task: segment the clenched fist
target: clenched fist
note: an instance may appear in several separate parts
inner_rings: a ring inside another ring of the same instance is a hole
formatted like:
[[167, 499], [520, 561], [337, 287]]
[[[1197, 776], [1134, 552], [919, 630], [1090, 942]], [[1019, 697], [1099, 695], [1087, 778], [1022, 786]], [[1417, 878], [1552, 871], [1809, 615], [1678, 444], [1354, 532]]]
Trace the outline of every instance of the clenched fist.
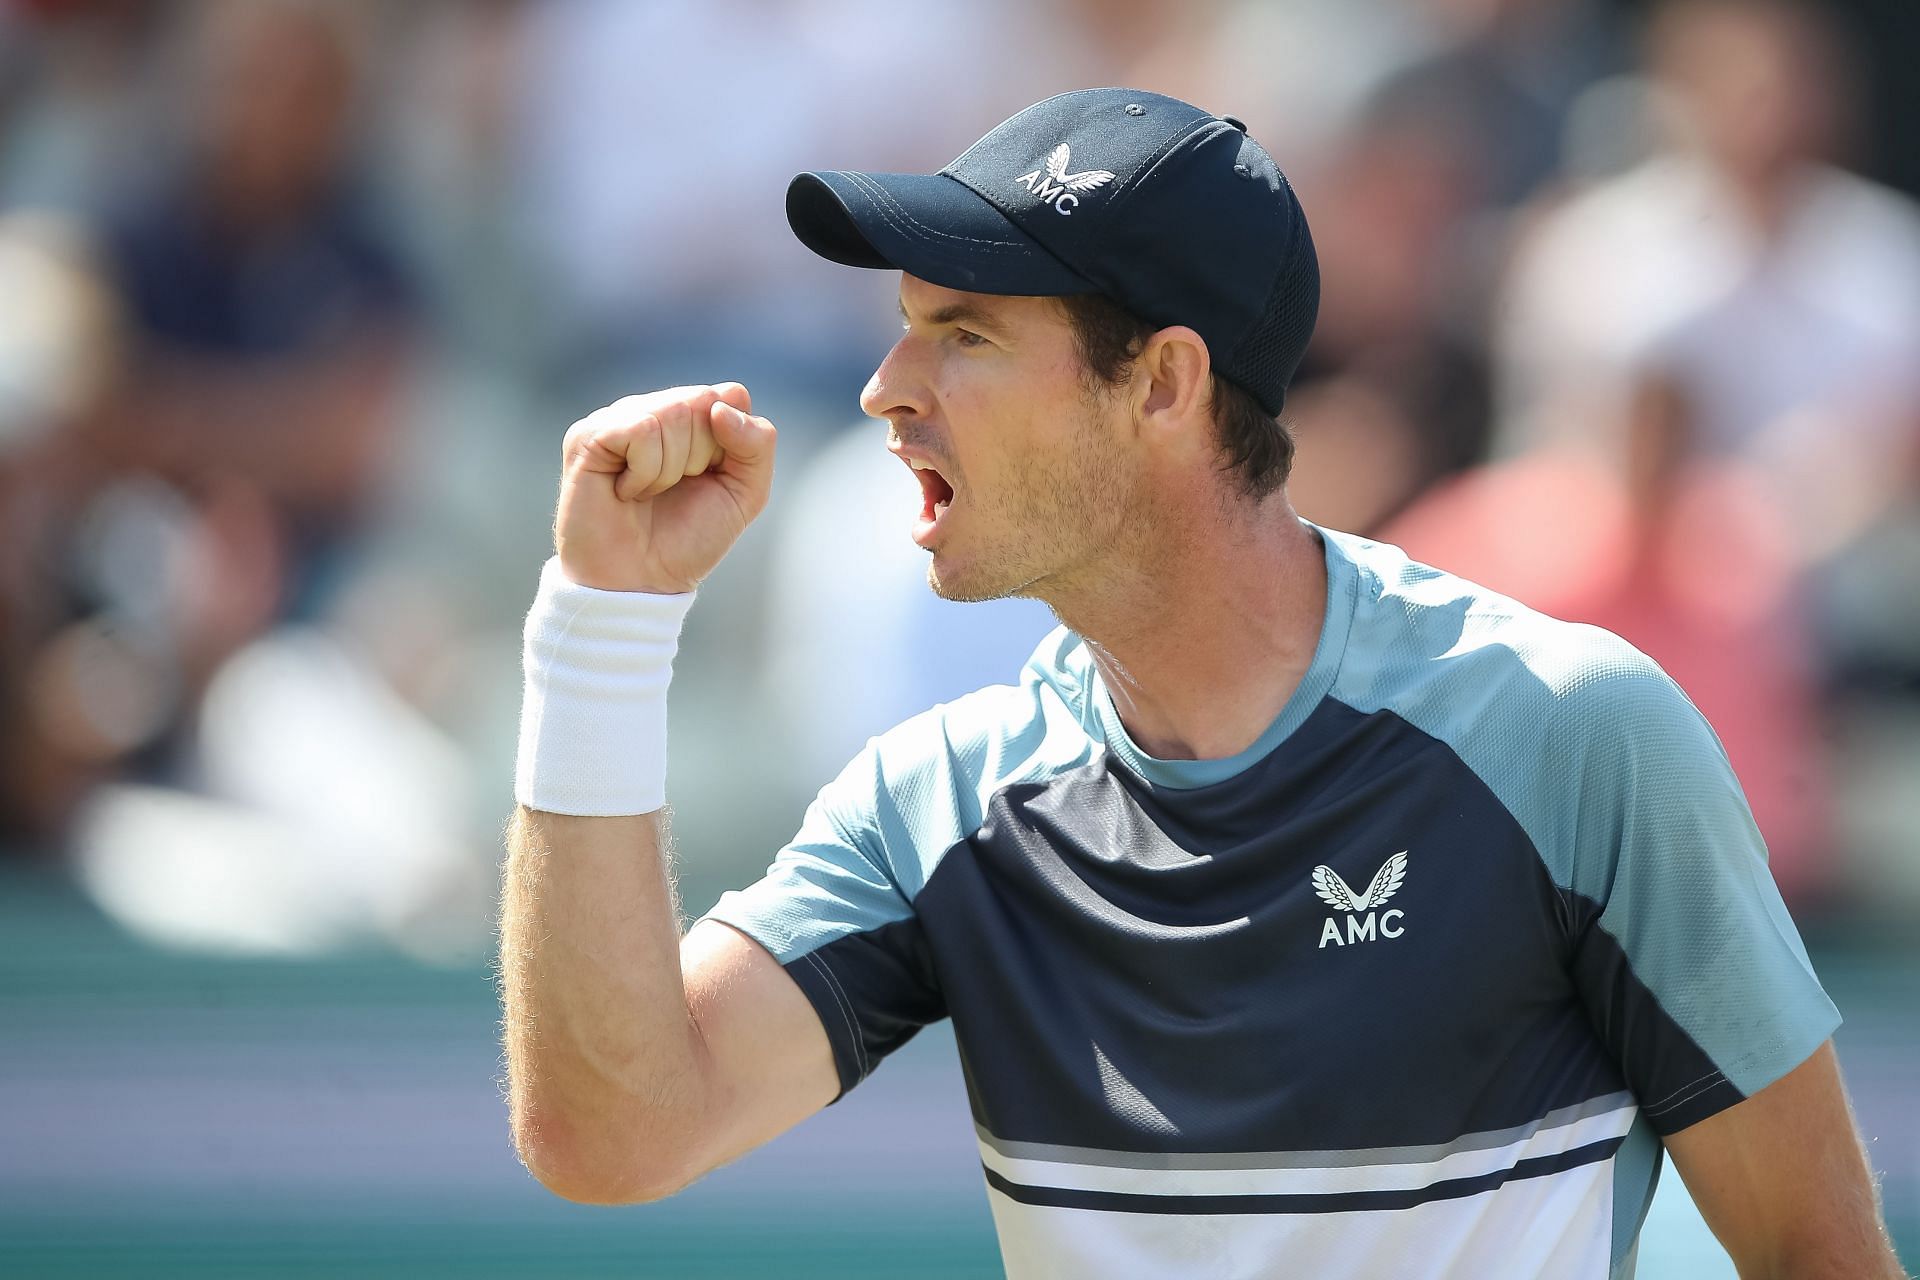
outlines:
[[752, 416], [749, 391], [739, 383], [686, 386], [622, 398], [573, 424], [563, 444], [563, 471], [555, 527], [556, 550], [567, 578], [598, 589], [670, 594], [691, 591], [717, 564], [767, 502], [773, 473], [776, 432], [767, 419]]

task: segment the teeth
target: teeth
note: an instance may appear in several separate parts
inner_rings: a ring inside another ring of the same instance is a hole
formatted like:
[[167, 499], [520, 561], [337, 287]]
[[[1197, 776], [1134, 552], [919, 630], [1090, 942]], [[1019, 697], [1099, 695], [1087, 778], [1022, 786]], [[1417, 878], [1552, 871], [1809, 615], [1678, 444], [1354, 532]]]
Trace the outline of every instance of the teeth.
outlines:
[[908, 460], [911, 468], [917, 471], [929, 471], [934, 470], [931, 466], [917, 461]]

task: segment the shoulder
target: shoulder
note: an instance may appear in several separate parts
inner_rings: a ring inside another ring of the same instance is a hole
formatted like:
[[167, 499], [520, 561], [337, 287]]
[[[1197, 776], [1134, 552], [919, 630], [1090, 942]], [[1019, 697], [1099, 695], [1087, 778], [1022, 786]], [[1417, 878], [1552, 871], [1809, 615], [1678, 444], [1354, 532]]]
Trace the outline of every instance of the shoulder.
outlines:
[[1591, 274], [1595, 244], [1618, 244], [1621, 237], [1658, 232], [1689, 217], [1714, 201], [1711, 187], [1694, 167], [1675, 159], [1657, 159], [1572, 194], [1523, 231], [1516, 250], [1516, 270], [1523, 278], [1541, 272], [1557, 279], [1561, 273]]
[[1758, 848], [1746, 803], [1717, 737], [1684, 693], [1650, 658], [1611, 632], [1542, 615], [1511, 599], [1407, 558], [1395, 548], [1366, 544], [1355, 548], [1362, 582], [1347, 653], [1332, 696], [1364, 713], [1389, 712], [1446, 746], [1495, 797], [1520, 826], [1558, 884], [1586, 888], [1611, 882], [1622, 857], [1664, 859], [1676, 843], [1702, 850]]
[[1815, 225], [1831, 227], [1835, 222], [1849, 234], [1875, 237], [1874, 248], [1912, 253], [1920, 236], [1920, 209], [1908, 195], [1837, 167], [1821, 167], [1811, 184], [1806, 204]]
[[1856, 320], [1910, 344], [1915, 326], [1915, 296], [1920, 293], [1920, 207], [1903, 194], [1839, 169], [1824, 169], [1811, 184], [1797, 223], [1793, 246], [1796, 267], [1825, 283], [1829, 292]]
[[1481, 689], [1490, 681], [1510, 693], [1534, 686], [1557, 703], [1581, 703], [1595, 688], [1622, 689], [1646, 683], [1673, 688], [1657, 664], [1625, 640], [1603, 628], [1554, 618], [1490, 588], [1410, 557], [1396, 546], [1336, 534], [1357, 568], [1358, 587], [1349, 658], [1342, 664], [1341, 690], [1386, 701], [1414, 693], [1467, 693], [1463, 687], [1427, 688], [1437, 677], [1457, 680], [1470, 674]]
[[1725, 763], [1717, 742], [1685, 694], [1653, 660], [1623, 639], [1602, 628], [1555, 619], [1477, 584], [1409, 559], [1395, 547], [1354, 540], [1350, 553], [1359, 567], [1359, 600], [1333, 696], [1362, 712], [1389, 711], [1452, 748], [1495, 791], [1530, 790], [1543, 772], [1561, 778], [1575, 762], [1611, 764], [1602, 775], [1626, 773], [1649, 754], [1676, 744], [1683, 753], [1700, 753], [1702, 767], [1718, 768]]

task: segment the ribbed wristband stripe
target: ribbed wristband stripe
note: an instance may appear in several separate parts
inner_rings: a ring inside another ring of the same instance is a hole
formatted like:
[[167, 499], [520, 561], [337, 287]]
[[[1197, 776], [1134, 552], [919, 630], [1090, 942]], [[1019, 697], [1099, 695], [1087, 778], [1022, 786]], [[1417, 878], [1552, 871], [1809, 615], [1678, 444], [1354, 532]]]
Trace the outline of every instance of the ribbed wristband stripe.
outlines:
[[530, 809], [580, 816], [617, 816], [652, 812], [664, 807], [667, 740], [667, 693], [680, 630], [695, 593], [672, 595], [607, 591], [582, 586], [564, 577], [557, 556], [546, 563], [524, 633], [523, 664], [525, 678], [516, 765], [515, 799]]

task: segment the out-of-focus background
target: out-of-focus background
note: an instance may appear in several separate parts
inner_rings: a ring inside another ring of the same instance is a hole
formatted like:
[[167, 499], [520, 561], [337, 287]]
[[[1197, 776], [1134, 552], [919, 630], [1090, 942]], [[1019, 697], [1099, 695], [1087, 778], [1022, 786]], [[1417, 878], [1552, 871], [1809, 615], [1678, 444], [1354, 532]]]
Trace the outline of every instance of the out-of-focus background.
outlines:
[[[1295, 181], [1316, 233], [1325, 284], [1318, 333], [1288, 406], [1301, 440], [1295, 501], [1310, 518], [1378, 536], [1556, 614], [1612, 626], [1665, 663], [1717, 726], [1753, 803], [1778, 876], [1846, 1022], [1838, 1043], [1908, 1265], [1920, 1264], [1920, 223], [1920, 9], [1907, 0], [1683, 0], [1655, 5], [1556, 0], [427, 0], [381, 5], [289, 0], [0, 0], [0, 1273], [24, 1276], [995, 1275], [997, 1258], [949, 1037], [929, 1030], [847, 1101], [673, 1202], [611, 1211], [557, 1201], [519, 1169], [507, 1135], [489, 958], [518, 696], [518, 626], [545, 554], [564, 427], [618, 393], [737, 377], [783, 430], [774, 505], [701, 593], [676, 675], [672, 787], [687, 908], [756, 877], [813, 792], [867, 736], [936, 700], [1013, 674], [1050, 619], [1031, 603], [952, 607], [929, 596], [906, 532], [920, 495], [855, 409], [856, 392], [892, 337], [894, 279], [815, 261], [785, 231], [783, 184], [804, 167], [935, 169], [1012, 110], [1061, 89], [1116, 82], [1172, 93], [1244, 119]], [[1669, 1176], [1641, 1253], [1653, 1280], [1732, 1274]]]

